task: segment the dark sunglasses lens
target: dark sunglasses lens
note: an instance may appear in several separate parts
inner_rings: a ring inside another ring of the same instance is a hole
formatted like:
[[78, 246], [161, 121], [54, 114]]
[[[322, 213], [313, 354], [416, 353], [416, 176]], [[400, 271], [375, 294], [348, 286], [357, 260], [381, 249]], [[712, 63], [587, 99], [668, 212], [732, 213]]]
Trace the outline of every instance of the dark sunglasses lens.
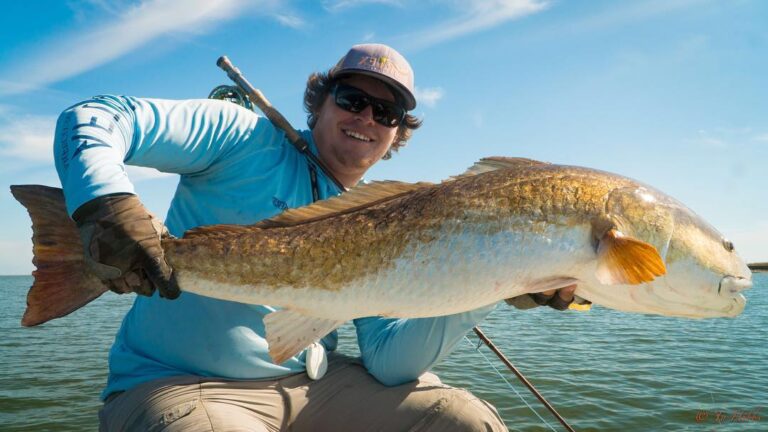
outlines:
[[375, 101], [373, 104], [373, 117], [376, 122], [388, 127], [393, 127], [397, 126], [402, 122], [405, 113], [403, 109], [395, 104], [391, 104], [380, 101]]
[[339, 86], [335, 92], [335, 103], [341, 108], [349, 112], [358, 113], [364, 110], [369, 104], [369, 100], [365, 93], [354, 88], [343, 86]]
[[372, 105], [373, 117], [374, 121], [382, 125], [389, 127], [394, 127], [399, 125], [404, 118], [405, 112], [403, 108], [395, 104], [375, 98], [356, 88], [344, 85], [338, 85], [334, 91], [334, 98], [335, 102], [340, 108], [350, 112], [357, 113], [362, 112], [368, 105]]

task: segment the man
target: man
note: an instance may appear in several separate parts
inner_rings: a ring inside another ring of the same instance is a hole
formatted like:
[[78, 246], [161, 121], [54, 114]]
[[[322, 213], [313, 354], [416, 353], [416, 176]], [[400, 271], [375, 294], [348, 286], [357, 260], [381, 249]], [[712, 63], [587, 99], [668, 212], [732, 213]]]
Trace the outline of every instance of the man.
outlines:
[[[423, 319], [364, 318], [355, 320], [361, 360], [331, 354], [327, 375], [314, 382], [307, 377], [304, 352], [276, 366], [268, 355], [262, 318], [275, 309], [218, 300], [179, 291], [160, 248], [158, 229], [135, 195], [123, 164], [147, 166], [182, 176], [165, 223], [174, 236], [196, 226], [223, 223], [250, 224], [289, 209], [342, 193], [326, 175], [301, 155], [269, 121], [231, 103], [207, 100], [172, 101], [103, 96], [75, 105], [62, 114], [57, 125], [55, 148], [56, 165], [65, 193], [68, 210], [77, 223], [94, 270], [117, 292], [141, 293], [126, 316], [110, 351], [108, 384], [102, 395], [106, 403], [100, 413], [100, 430], [228, 431], [235, 430], [355, 431], [360, 430], [506, 430], [494, 408], [463, 390], [447, 387], [426, 371], [451, 352], [463, 335], [492, 310], [493, 306], [452, 316]], [[371, 166], [403, 145], [421, 122], [406, 112], [415, 108], [413, 73], [407, 61], [391, 47], [375, 44], [355, 45], [331, 70], [310, 76], [305, 96], [311, 130], [301, 132], [312, 150], [346, 188], [355, 186]], [[336, 349], [335, 331], [320, 341], [326, 351]]]

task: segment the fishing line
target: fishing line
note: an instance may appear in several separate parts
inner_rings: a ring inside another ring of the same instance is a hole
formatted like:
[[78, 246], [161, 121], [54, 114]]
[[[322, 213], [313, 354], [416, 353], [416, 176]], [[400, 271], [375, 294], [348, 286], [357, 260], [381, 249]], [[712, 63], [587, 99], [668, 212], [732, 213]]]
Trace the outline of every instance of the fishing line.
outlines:
[[480, 354], [493, 369], [497, 374], [508, 386], [524, 403], [551, 431], [557, 432], [557, 430], [552, 427], [526, 400], [521, 393], [518, 392], [506, 378], [491, 361], [480, 349], [481, 344], [482, 346], [482, 340], [479, 345], [475, 346], [465, 334], [464, 339], [472, 348]]

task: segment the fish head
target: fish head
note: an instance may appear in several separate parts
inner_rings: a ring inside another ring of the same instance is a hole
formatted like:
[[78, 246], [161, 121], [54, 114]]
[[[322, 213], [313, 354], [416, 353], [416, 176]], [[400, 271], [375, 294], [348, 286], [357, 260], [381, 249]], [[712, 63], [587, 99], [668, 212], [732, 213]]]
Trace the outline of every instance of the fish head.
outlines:
[[740, 292], [751, 287], [751, 272], [730, 241], [700, 217], [675, 199], [646, 186], [633, 187], [613, 191], [606, 201], [606, 221], [600, 233], [608, 229], [615, 229], [625, 236], [651, 246], [663, 263], [663, 270], [658, 274], [640, 283], [618, 282], [611, 286], [604, 286], [603, 291], [592, 293], [596, 303], [621, 310], [644, 313], [691, 318], [735, 317], [743, 311], [747, 300]]
[[665, 292], [670, 301], [678, 300], [680, 316], [699, 318], [720, 317], [735, 317], [743, 311], [747, 301], [741, 292], [752, 287], [751, 272], [735, 248], [734, 244], [706, 222], [691, 211], [681, 205], [675, 212], [675, 228], [671, 237], [665, 259], [667, 274], [656, 284], [661, 292]]

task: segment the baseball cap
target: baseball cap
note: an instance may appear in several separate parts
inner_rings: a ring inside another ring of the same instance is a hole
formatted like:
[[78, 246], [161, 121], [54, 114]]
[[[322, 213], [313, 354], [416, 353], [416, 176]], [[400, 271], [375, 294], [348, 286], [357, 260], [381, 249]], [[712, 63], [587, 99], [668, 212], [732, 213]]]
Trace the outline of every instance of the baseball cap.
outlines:
[[386, 45], [380, 44], [359, 44], [354, 46], [339, 61], [331, 70], [330, 78], [339, 78], [350, 75], [357, 74], [367, 75], [383, 81], [391, 86], [394, 90], [398, 92], [405, 104], [404, 108], [409, 111], [416, 107], [416, 100], [413, 94], [414, 90], [414, 74], [412, 68], [404, 57], [394, 49]]

